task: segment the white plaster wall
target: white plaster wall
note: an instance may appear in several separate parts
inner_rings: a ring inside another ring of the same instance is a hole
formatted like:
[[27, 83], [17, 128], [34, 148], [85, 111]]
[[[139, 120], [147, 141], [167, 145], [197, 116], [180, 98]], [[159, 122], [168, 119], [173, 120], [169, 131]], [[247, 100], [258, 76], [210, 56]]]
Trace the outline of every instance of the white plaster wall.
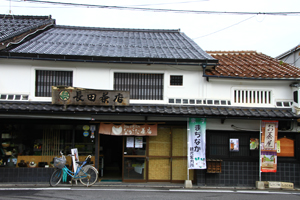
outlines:
[[[113, 76], [115, 72], [146, 73], [160, 73], [164, 74], [164, 99], [161, 101], [131, 100], [131, 103], [148, 103], [167, 104], [169, 98], [205, 99], [226, 100], [232, 100], [233, 96], [232, 88], [268, 89], [272, 89], [272, 100], [292, 100], [292, 90], [289, 86], [293, 81], [265, 81], [251, 80], [229, 79], [223, 79], [209, 78], [209, 82], [205, 77], [202, 77], [202, 68], [199, 66], [143, 65], [96, 63], [72, 62], [39, 61], [35, 60], [22, 60], [0, 59], [0, 94], [30, 94], [30, 100], [37, 101], [51, 101], [51, 98], [34, 97], [35, 89], [35, 70], [39, 69], [50, 70], [72, 70], [74, 78], [73, 86], [77, 87], [95, 89], [102, 89], [109, 90], [113, 89]], [[183, 86], [170, 86], [170, 75], [183, 75]]]
[[272, 90], [273, 105], [275, 105], [275, 101], [292, 101], [293, 96], [292, 95], [292, 89], [289, 85], [294, 81], [268, 81], [252, 80], [230, 79], [220, 79], [210, 78], [209, 81], [202, 85], [207, 89], [202, 89], [206, 92], [204, 98], [211, 99], [218, 99], [231, 100], [233, 106], [234, 105], [233, 100], [233, 89], [247, 89], [268, 90]]
[[31, 80], [30, 66], [26, 65], [24, 67], [24, 62], [20, 61], [21, 60], [11, 63], [13, 62], [5, 62], [5, 60], [0, 59], [0, 94], [29, 94], [30, 90], [30, 78]]

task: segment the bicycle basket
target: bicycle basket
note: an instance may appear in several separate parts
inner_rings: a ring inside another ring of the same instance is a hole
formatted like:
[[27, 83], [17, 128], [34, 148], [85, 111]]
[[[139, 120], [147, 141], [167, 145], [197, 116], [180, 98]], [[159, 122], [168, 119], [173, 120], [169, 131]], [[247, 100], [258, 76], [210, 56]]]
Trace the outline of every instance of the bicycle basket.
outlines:
[[60, 169], [64, 168], [64, 167], [66, 163], [66, 158], [65, 157], [59, 158], [55, 157], [54, 160], [54, 165], [55, 167]]

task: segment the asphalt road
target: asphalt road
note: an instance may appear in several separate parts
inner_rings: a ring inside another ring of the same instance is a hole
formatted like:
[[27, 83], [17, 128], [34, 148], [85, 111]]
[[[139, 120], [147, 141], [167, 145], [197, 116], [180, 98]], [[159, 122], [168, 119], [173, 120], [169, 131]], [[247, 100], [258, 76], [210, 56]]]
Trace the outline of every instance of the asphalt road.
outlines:
[[109, 187], [105, 188], [95, 187], [88, 188], [84, 187], [59, 187], [55, 188], [51, 187], [37, 188], [32, 187], [24, 188], [16, 187], [18, 188], [0, 188], [0, 199], [3, 200], [54, 200], [92, 200], [96, 199], [115, 200], [135, 200], [139, 199], [146, 200], [144, 199], [159, 200], [181, 200], [185, 199], [210, 200], [220, 199], [225, 200], [252, 200], [256, 199], [271, 200], [281, 200], [284, 198], [291, 200], [300, 200], [300, 192], [291, 190], [287, 191], [275, 190], [271, 191], [259, 190], [227, 190], [217, 189], [213, 190], [197, 189], [179, 189], [157, 188], [117, 188]]

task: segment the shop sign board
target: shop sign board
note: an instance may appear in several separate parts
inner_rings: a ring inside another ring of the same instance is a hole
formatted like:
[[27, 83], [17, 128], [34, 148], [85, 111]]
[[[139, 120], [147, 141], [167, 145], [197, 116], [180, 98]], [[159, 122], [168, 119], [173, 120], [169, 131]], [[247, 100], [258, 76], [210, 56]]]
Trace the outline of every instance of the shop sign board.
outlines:
[[188, 141], [188, 169], [206, 169], [206, 119], [204, 118], [190, 118], [189, 120]]
[[260, 157], [261, 161], [261, 172], [277, 172], [277, 147], [278, 127], [278, 121], [262, 120], [261, 143], [260, 147], [261, 149], [261, 153]]
[[113, 106], [125, 106], [129, 105], [130, 96], [130, 92], [129, 91], [107, 90], [101, 90], [87, 89], [71, 87], [60, 87], [52, 86], [52, 104], [65, 105], [80, 105]]

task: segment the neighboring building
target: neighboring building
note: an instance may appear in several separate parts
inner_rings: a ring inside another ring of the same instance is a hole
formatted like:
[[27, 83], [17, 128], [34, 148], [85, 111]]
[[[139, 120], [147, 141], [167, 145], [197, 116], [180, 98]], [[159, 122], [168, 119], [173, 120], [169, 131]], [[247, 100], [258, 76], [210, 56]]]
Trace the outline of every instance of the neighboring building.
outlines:
[[300, 68], [300, 45], [298, 45], [293, 48], [287, 51], [276, 57], [276, 59], [283, 61], [284, 63], [288, 63], [289, 64]]
[[[17, 161], [48, 163], [62, 148], [66, 152], [75, 147], [81, 156], [92, 154], [95, 165], [103, 175], [102, 179], [119, 179], [123, 181], [147, 182], [154, 181], [182, 182], [187, 179], [187, 119], [192, 118], [206, 118], [207, 145], [207, 159], [221, 160], [222, 169], [221, 173], [212, 173], [208, 170], [190, 170], [190, 177], [196, 185], [233, 186], [254, 186], [258, 178], [258, 150], [250, 150], [250, 138], [259, 138], [261, 120], [279, 120], [279, 138], [288, 138], [294, 145], [287, 155], [278, 156], [278, 173], [263, 173], [262, 179], [292, 182], [299, 187], [299, 150], [300, 136], [298, 132], [297, 116], [292, 110], [295, 88], [290, 86], [300, 81], [300, 70], [288, 64], [284, 67], [275, 59], [252, 51], [238, 52], [205, 52], [183, 33], [178, 30], [153, 30], [80, 27], [60, 26], [54, 24], [27, 37], [19, 43], [10, 45], [0, 52], [0, 130], [2, 134], [2, 141], [10, 141], [11, 146], [3, 149], [2, 162], [10, 158], [10, 152], [18, 151]], [[28, 170], [20, 167], [0, 168], [0, 182], [19, 181], [39, 182], [47, 180], [53, 169], [40, 167]], [[240, 139], [240, 152], [229, 152], [229, 138]], [[133, 126], [142, 128], [131, 136], [123, 135], [121, 128]], [[144, 136], [143, 129], [151, 127], [156, 136]], [[130, 92], [129, 105], [120, 105], [126, 98], [124, 91]], [[122, 100], [107, 95], [111, 91], [118, 91], [118, 96]], [[105, 128], [114, 125], [112, 133]], [[77, 101], [76, 105], [68, 105], [69, 101]], [[87, 131], [84, 125], [95, 126]], [[100, 104], [92, 104], [94, 100], [99, 100]], [[39, 172], [39, 178], [32, 175]], [[14, 17], [21, 20], [23, 16]], [[91, 92], [84, 96], [86, 91]], [[74, 91], [74, 96], [69, 96]]]

